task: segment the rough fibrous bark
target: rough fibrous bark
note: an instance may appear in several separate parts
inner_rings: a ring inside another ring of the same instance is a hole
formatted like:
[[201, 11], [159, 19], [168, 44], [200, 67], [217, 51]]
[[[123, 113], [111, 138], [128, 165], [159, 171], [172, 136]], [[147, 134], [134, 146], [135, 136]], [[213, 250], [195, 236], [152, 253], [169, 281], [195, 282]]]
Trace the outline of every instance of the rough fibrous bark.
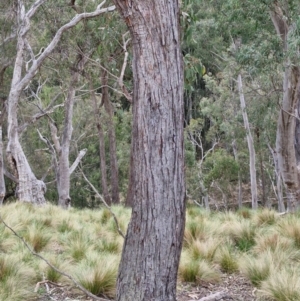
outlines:
[[124, 244], [117, 283], [117, 291], [116, 300], [121, 301], [135, 300], [168, 301], [176, 300], [176, 280], [182, 243], [185, 214], [185, 200], [183, 137], [183, 71], [179, 32], [179, 1], [143, 0], [135, 0], [131, 1], [115, 0], [116, 5], [129, 28], [132, 37], [133, 51], [134, 90], [133, 99], [133, 120], [131, 166], [131, 181], [129, 195], [133, 203], [132, 214]]

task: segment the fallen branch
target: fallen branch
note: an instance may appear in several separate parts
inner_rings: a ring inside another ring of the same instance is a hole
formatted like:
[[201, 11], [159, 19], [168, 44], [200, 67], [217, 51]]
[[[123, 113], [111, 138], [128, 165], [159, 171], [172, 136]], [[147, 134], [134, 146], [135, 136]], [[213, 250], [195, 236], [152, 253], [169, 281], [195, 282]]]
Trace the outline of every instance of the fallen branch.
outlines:
[[4, 225], [7, 228], [19, 239], [20, 239], [32, 255], [36, 256], [42, 260], [55, 271], [60, 274], [71, 280], [75, 286], [83, 292], [88, 296], [95, 300], [102, 301], [108, 301], [109, 299], [102, 298], [95, 295], [90, 292], [86, 289], [78, 282], [71, 276], [60, 270], [53, 265], [46, 259], [42, 256], [31, 249], [31, 248], [28, 244], [23, 237], [22, 237], [12, 228], [4, 221], [1, 215], [0, 216], [0, 220]]
[[87, 178], [82, 170], [81, 171], [81, 172], [85, 180], [90, 186], [103, 203], [110, 212], [112, 215], [116, 224], [118, 233], [125, 239], [125, 236], [121, 230], [116, 216], [111, 209], [111, 208], [106, 202], [104, 199], [93, 185]]
[[221, 291], [210, 295], [197, 300], [188, 300], [191, 301], [218, 301], [222, 299], [232, 299], [232, 297], [228, 294], [229, 293], [225, 291]]

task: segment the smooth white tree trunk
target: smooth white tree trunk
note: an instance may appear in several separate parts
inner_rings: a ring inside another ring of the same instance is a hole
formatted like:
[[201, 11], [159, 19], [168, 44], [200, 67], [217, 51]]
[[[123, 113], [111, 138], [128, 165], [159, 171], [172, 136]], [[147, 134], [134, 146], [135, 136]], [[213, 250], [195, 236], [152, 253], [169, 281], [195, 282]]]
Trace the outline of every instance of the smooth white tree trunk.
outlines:
[[250, 173], [251, 187], [252, 209], [257, 209], [258, 207], [258, 195], [257, 188], [256, 171], [256, 167], [255, 165], [256, 161], [256, 157], [254, 145], [250, 127], [246, 110], [246, 107], [245, 100], [243, 91], [242, 78], [240, 73], [237, 80], [238, 82], [238, 88], [239, 92], [240, 102], [242, 113], [244, 124], [246, 131], [247, 138], [247, 142], [249, 153], [249, 163]]

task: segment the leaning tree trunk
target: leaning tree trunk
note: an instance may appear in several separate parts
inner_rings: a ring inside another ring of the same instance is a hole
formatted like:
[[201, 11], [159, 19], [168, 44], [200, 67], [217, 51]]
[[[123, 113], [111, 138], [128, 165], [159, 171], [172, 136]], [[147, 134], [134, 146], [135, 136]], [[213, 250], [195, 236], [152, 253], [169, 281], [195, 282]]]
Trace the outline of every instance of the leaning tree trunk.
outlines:
[[128, 1], [114, 0], [130, 30], [133, 48], [133, 65], [134, 79], [131, 177], [132, 214], [124, 244], [117, 283], [116, 300], [121, 301], [135, 300], [168, 301], [176, 300], [176, 280], [182, 244], [185, 216], [184, 156], [183, 149], [183, 66], [180, 48], [179, 25], [179, 1], [145, 0], [134, 0]]

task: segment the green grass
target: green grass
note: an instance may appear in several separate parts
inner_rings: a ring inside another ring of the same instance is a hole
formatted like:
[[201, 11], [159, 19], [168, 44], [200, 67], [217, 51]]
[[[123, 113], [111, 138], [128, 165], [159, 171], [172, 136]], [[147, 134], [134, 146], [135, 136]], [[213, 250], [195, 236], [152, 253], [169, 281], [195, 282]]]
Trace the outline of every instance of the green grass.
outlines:
[[[300, 258], [300, 220], [298, 215], [278, 215], [276, 212], [264, 209], [255, 212], [244, 208], [235, 212], [208, 212], [199, 207], [189, 206], [186, 213], [186, 223], [183, 247], [179, 268], [179, 281], [199, 284], [219, 281], [222, 273], [241, 273], [257, 287], [260, 300], [290, 301], [299, 300]], [[98, 296], [114, 297], [114, 293], [118, 266], [122, 249], [123, 238], [119, 235], [111, 213], [108, 209], [104, 208], [98, 210], [78, 209], [63, 210], [56, 206], [35, 207], [29, 204], [15, 203], [0, 207], [1, 214], [7, 223], [21, 236], [35, 252], [39, 253], [55, 266], [74, 277], [85, 287]], [[52, 269], [46, 263], [31, 255], [22, 242], [7, 228], [0, 224], [0, 300], [15, 301], [32, 300], [38, 295], [33, 291], [37, 282], [46, 279], [66, 285], [70, 285], [70, 280]], [[120, 206], [113, 206], [112, 210], [118, 219], [121, 230], [125, 234], [131, 211]]]

